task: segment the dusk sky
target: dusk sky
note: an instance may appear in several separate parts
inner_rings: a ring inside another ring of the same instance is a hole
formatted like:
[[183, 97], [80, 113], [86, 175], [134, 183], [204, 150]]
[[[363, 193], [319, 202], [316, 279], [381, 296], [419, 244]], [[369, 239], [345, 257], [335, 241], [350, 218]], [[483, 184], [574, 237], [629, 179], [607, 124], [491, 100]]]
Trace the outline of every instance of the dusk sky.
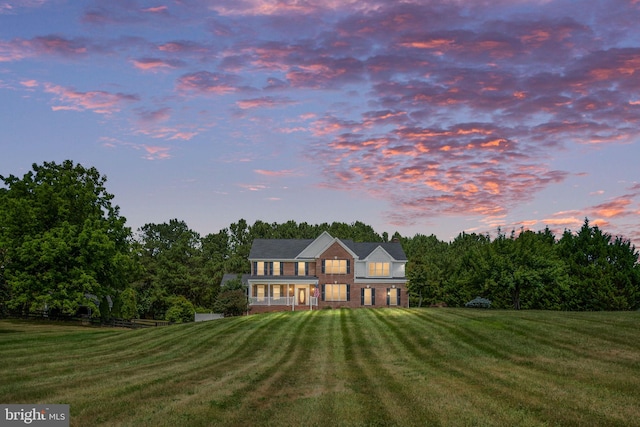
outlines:
[[107, 175], [107, 186], [131, 229], [178, 218], [203, 235], [218, 231], [243, 218], [250, 222], [365, 222], [379, 233], [432, 234], [447, 242], [463, 231], [481, 233], [550, 227], [559, 238], [564, 229], [578, 230], [586, 217], [607, 232], [640, 243], [640, 0], [579, 1], [533, 0], [451, 1], [327, 0], [176, 0], [172, 1], [104, 0], [0, 0], [0, 174], [22, 176], [36, 163], [69, 159]]

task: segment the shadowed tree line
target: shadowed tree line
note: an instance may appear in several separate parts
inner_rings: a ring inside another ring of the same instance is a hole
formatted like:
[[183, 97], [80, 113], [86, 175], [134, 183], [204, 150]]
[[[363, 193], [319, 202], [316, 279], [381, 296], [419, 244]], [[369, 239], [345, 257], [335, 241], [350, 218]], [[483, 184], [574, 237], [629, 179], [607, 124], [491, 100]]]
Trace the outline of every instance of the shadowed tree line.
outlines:
[[412, 238], [402, 238], [403, 244], [408, 257], [407, 274], [415, 305], [444, 303], [451, 306], [460, 306], [478, 296], [489, 299], [495, 308], [569, 310], [635, 310], [640, 308], [640, 267], [638, 263], [638, 253], [628, 240], [605, 233], [587, 220], [576, 234], [567, 229], [558, 240], [548, 228], [538, 232], [528, 230], [512, 231], [508, 237], [499, 230], [493, 241], [488, 235], [460, 233], [452, 242], [441, 242], [434, 236], [417, 235]]
[[[257, 221], [250, 226], [243, 218], [218, 232], [202, 236], [178, 218], [161, 224], [148, 223], [133, 233], [111, 201], [113, 197], [105, 188], [106, 178], [95, 169], [66, 161], [60, 164], [52, 162], [36, 165], [21, 178], [0, 176], [4, 186], [0, 188], [0, 313], [46, 310], [51, 313], [73, 314], [85, 308], [95, 317], [149, 318], [185, 321], [193, 319], [193, 310], [241, 313], [244, 299], [239, 296], [238, 282], [234, 281], [221, 288], [223, 274], [250, 272], [247, 256], [255, 238], [287, 238], [314, 239], [325, 230], [335, 237], [357, 241], [389, 241], [388, 233], [379, 234], [362, 222], [313, 225], [291, 221], [279, 224]], [[498, 308], [572, 310], [631, 310], [640, 307], [640, 275], [637, 252], [629, 241], [606, 234], [586, 220], [577, 234], [566, 231], [558, 241], [548, 229], [542, 232], [522, 231], [505, 236], [501, 231], [493, 241], [489, 236], [463, 233], [451, 242], [443, 242], [432, 236], [403, 237], [396, 232], [392, 237], [400, 240], [408, 257], [407, 274], [412, 305], [446, 304], [450, 306], [460, 306], [477, 296], [488, 298]]]

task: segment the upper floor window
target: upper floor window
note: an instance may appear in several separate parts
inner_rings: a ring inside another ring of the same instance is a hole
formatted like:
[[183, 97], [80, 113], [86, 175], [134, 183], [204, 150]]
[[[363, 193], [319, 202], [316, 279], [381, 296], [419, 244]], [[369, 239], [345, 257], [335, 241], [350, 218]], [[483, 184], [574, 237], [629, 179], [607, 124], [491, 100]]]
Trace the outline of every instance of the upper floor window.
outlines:
[[279, 262], [267, 262], [259, 261], [254, 263], [254, 275], [261, 276], [283, 275], [283, 263]]
[[302, 262], [297, 262], [295, 265], [295, 275], [298, 276], [308, 276], [308, 265], [306, 262], [300, 261]]
[[369, 262], [369, 276], [390, 276], [390, 262]]
[[322, 272], [325, 274], [350, 274], [350, 261], [342, 259], [328, 259], [326, 260], [322, 260]]

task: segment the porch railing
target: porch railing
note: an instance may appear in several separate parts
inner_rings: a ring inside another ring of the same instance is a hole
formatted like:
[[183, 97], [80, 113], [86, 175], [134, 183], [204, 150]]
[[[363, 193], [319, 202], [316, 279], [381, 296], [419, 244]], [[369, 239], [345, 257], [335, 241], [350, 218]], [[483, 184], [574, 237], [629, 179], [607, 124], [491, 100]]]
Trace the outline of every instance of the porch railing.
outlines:
[[272, 297], [249, 297], [249, 301], [250, 305], [265, 305], [270, 306], [274, 305], [287, 306], [291, 306], [294, 301], [294, 297], [278, 297], [280, 298]]
[[[296, 306], [300, 305], [295, 299], [294, 297], [278, 297], [280, 298], [272, 297], [249, 297], [249, 305], [272, 306], [291, 306], [294, 302]], [[310, 297], [308, 304], [302, 304], [308, 307], [309, 303], [314, 307], [318, 305], [318, 298], [314, 297]]]

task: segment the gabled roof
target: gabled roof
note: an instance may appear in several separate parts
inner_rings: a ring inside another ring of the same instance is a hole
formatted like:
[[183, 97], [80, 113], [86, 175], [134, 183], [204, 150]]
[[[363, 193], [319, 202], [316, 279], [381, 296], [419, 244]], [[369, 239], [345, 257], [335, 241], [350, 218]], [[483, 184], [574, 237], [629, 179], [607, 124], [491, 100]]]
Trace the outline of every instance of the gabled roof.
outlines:
[[[255, 260], [277, 260], [312, 259], [319, 254], [318, 249], [324, 250], [327, 248], [315, 248], [311, 250], [313, 243], [326, 242], [328, 233], [324, 232], [318, 239], [254, 239], [248, 259]], [[355, 242], [351, 240], [331, 238], [337, 241], [356, 255], [361, 260], [366, 259], [376, 248], [380, 247], [396, 260], [405, 262], [407, 258], [399, 242]]]
[[249, 255], [249, 259], [282, 259], [293, 260], [306, 248], [315, 240], [313, 239], [254, 239]]
[[401, 244], [398, 242], [354, 242], [354, 252], [358, 254], [361, 260], [366, 259], [376, 248], [380, 247], [386, 252], [393, 258], [398, 261], [406, 261], [407, 259], [406, 255], [403, 250]]

